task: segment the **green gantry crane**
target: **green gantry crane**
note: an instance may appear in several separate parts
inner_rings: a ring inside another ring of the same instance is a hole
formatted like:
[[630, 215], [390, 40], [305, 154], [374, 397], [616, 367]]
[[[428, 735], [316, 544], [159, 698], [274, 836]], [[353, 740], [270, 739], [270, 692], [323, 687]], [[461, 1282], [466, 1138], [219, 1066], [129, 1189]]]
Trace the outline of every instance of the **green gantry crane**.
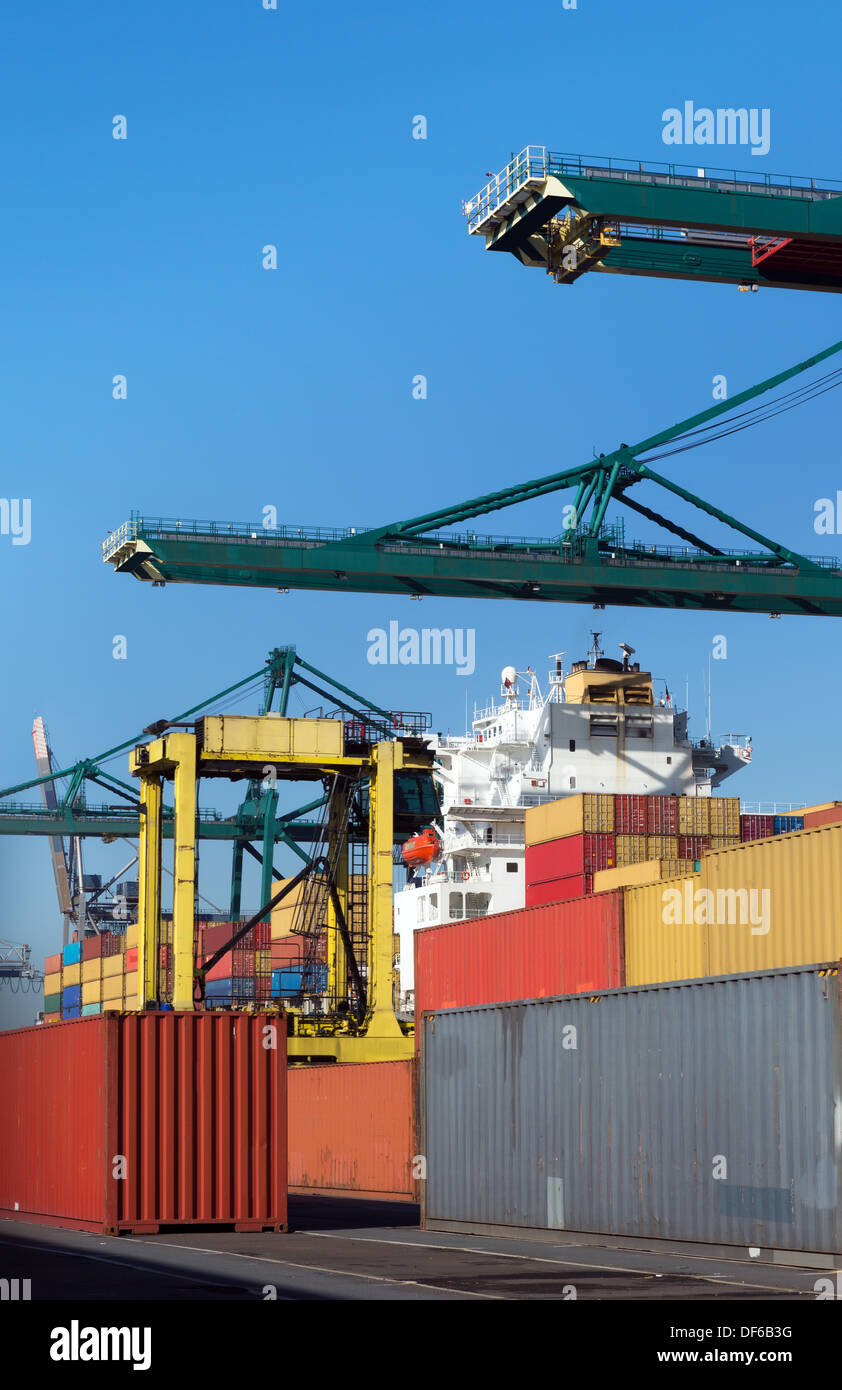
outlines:
[[[286, 715], [290, 691], [298, 684], [321, 699], [327, 715], [344, 719], [346, 743], [351, 748], [365, 748], [380, 740], [418, 736], [431, 729], [430, 713], [385, 710], [304, 660], [292, 645], [273, 649], [263, 667], [171, 719], [158, 720], [133, 737], [89, 759], [83, 759], [64, 769], [54, 769], [26, 782], [0, 790], [0, 835], [38, 835], [61, 840], [65, 838], [137, 839], [140, 828], [140, 804], [137, 787], [116, 777], [104, 766], [111, 759], [205, 711], [250, 686], [263, 684], [260, 713], [269, 714], [276, 700], [279, 714]], [[278, 813], [278, 792], [274, 788], [249, 779], [244, 799], [235, 816], [225, 817], [210, 809], [197, 810], [196, 833], [198, 838], [233, 843], [230, 909], [232, 919], [240, 916], [243, 858], [247, 852], [262, 865], [261, 902], [269, 900], [273, 880], [283, 877], [273, 866], [275, 844], [283, 843], [308, 865], [311, 857], [300, 846], [316, 844], [323, 838], [328, 793], [290, 812]], [[394, 841], [396, 845], [441, 813], [431, 778], [409, 771], [395, 776]], [[362, 785], [359, 802], [350, 809], [349, 840], [365, 843], [368, 835], [367, 783]], [[7, 800], [35, 787], [54, 786], [65, 782], [64, 790], [45, 805]], [[95, 785], [120, 799], [121, 804], [89, 804], [87, 786]], [[174, 832], [174, 808], [163, 806], [163, 836], [171, 840]]]
[[839, 292], [842, 288], [842, 181], [619, 159], [553, 153], [535, 145], [526, 147], [463, 206], [470, 235], [484, 237], [486, 249], [511, 252], [523, 265], [545, 269], [559, 283], [572, 283], [588, 271], [730, 283], [752, 290], [761, 286]]
[[[117, 572], [160, 585], [170, 582], [318, 590], [567, 602], [779, 614], [842, 615], [842, 568], [836, 558], [803, 555], [766, 536], [653, 469], [652, 462], [751, 427], [842, 384], [840, 367], [744, 412], [738, 408], [841, 352], [842, 340], [811, 357], [671, 427], [585, 463], [410, 519], [372, 528], [302, 528], [287, 524], [268, 531], [260, 525], [159, 519], [136, 514], [103, 542], [103, 558]], [[572, 493], [560, 533], [543, 541], [449, 530], [494, 511], [566, 490]], [[739, 550], [724, 549], [631, 495], [645, 481], [736, 532], [752, 546]], [[611, 501], [647, 518], [684, 543], [678, 547], [626, 541], [622, 519], [606, 520]]]

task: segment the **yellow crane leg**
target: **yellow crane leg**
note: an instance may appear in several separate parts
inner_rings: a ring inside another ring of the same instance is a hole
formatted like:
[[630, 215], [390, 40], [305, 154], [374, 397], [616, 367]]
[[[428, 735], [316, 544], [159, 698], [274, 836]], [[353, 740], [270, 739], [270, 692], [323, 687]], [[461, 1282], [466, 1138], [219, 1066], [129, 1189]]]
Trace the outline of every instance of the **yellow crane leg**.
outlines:
[[139, 869], [138, 962], [138, 1008], [143, 1009], [148, 1001], [158, 998], [158, 972], [160, 929], [162, 831], [162, 782], [160, 776], [142, 776], [140, 791]]
[[365, 1033], [368, 1038], [404, 1038], [394, 1010], [393, 965], [393, 872], [394, 775], [403, 765], [403, 745], [395, 742], [381, 742], [374, 747], [370, 778], [368, 930], [370, 952], [368, 990], [369, 1015]]
[[174, 783], [174, 889], [173, 912], [173, 1005], [175, 1010], [193, 1011], [194, 968], [195, 870], [197, 751], [196, 736], [190, 733], [175, 733], [167, 735], [167, 754], [175, 760]]
[[[347, 972], [346, 950], [338, 931], [332, 902], [328, 899], [327, 967], [327, 993], [332, 1000], [345, 995]], [[346, 923], [350, 932], [348, 882], [349, 874], [347, 833], [336, 857], [336, 888]], [[328, 841], [332, 847], [340, 832], [340, 827], [345, 821], [344, 808], [337, 799], [333, 797], [329, 817]], [[348, 796], [352, 796], [352, 789], [348, 787]]]

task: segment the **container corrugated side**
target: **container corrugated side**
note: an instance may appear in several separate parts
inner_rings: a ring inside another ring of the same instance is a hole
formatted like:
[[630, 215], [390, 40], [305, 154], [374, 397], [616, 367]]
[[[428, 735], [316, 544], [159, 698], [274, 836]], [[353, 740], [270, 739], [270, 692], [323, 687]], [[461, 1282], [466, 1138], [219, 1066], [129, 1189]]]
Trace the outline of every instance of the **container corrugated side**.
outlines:
[[99, 1232], [153, 1232], [166, 1225], [225, 1224], [243, 1230], [286, 1228], [287, 1152], [286, 1105], [286, 1019], [273, 1015], [150, 1012], [129, 1016], [108, 1013], [59, 1024], [0, 1033], [0, 1132], [3, 1136], [3, 1160], [0, 1166], [0, 1215]]
[[293, 1190], [413, 1202], [419, 1198], [412, 1164], [417, 1154], [416, 1126], [415, 1063], [411, 1060], [295, 1067], [289, 1069], [289, 1184]]
[[435, 1012], [423, 1017], [422, 1148], [427, 1162], [422, 1215], [426, 1228], [482, 1231], [517, 1228], [592, 1233], [615, 1238], [713, 1243], [739, 1250], [757, 1246], [765, 1259], [778, 1251], [811, 1253], [819, 1263], [833, 1263], [842, 1252], [842, 1157], [837, 1112], [842, 1086], [842, 1035], [838, 967], [795, 970], [581, 996]]
[[709, 973], [706, 928], [702, 926], [677, 924], [670, 913], [665, 914], [665, 908], [675, 889], [679, 891], [683, 903], [687, 883], [695, 890], [699, 882], [699, 874], [627, 888], [624, 895], [625, 933], [625, 983], [629, 986], [638, 986], [667, 981], [698, 978]]
[[[716, 975], [755, 970], [780, 968], [842, 957], [842, 825], [837, 824], [746, 843], [703, 856], [700, 886], [713, 893], [712, 908], [715, 920], [708, 930], [709, 950], [708, 971]], [[748, 897], [734, 898], [734, 893], [744, 893]]]
[[424, 1010], [613, 988], [624, 984], [623, 893], [617, 891], [422, 929], [414, 933], [414, 967], [416, 1019]]

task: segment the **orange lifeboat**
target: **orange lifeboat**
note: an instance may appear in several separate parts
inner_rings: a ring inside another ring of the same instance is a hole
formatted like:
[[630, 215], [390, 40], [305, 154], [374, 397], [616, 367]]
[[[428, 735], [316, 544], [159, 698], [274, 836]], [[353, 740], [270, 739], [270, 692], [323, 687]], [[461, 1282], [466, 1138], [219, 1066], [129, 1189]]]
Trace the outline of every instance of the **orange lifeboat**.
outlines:
[[434, 828], [428, 827], [406, 841], [403, 845], [401, 851], [402, 859], [406, 864], [411, 866], [428, 864], [440, 856], [440, 846], [438, 836]]

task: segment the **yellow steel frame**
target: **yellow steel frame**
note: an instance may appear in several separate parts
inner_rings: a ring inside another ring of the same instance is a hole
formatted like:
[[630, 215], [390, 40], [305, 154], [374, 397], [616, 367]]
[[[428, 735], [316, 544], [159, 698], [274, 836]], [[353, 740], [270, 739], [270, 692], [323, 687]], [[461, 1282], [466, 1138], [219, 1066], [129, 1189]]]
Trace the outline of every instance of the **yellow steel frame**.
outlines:
[[[368, 1007], [364, 1034], [298, 1035], [287, 1040], [291, 1059], [333, 1059], [344, 1062], [399, 1059], [413, 1055], [413, 1039], [403, 1032], [394, 1010], [393, 933], [393, 874], [394, 776], [400, 769], [429, 769], [429, 757], [409, 755], [400, 741], [377, 743], [369, 757], [348, 757], [327, 753], [298, 754], [271, 747], [266, 725], [278, 728], [279, 742], [289, 747], [289, 719], [281, 722], [269, 716], [248, 720], [253, 750], [203, 752], [195, 732], [173, 732], [131, 752], [129, 771], [141, 781], [138, 1007], [157, 997], [157, 975], [161, 935], [162, 781], [173, 780], [175, 801], [173, 950], [174, 960], [173, 1006], [179, 1010], [192, 1010], [194, 981], [194, 931], [196, 884], [195, 825], [197, 783], [202, 776], [229, 777], [237, 765], [246, 775], [273, 763], [279, 772], [310, 769], [314, 778], [333, 769], [355, 767], [367, 770], [370, 786], [368, 880]], [[345, 953], [337, 931], [329, 932], [331, 988], [345, 974]], [[339, 854], [338, 891], [343, 910], [348, 911], [347, 854]], [[336, 925], [332, 906], [328, 920]]]

